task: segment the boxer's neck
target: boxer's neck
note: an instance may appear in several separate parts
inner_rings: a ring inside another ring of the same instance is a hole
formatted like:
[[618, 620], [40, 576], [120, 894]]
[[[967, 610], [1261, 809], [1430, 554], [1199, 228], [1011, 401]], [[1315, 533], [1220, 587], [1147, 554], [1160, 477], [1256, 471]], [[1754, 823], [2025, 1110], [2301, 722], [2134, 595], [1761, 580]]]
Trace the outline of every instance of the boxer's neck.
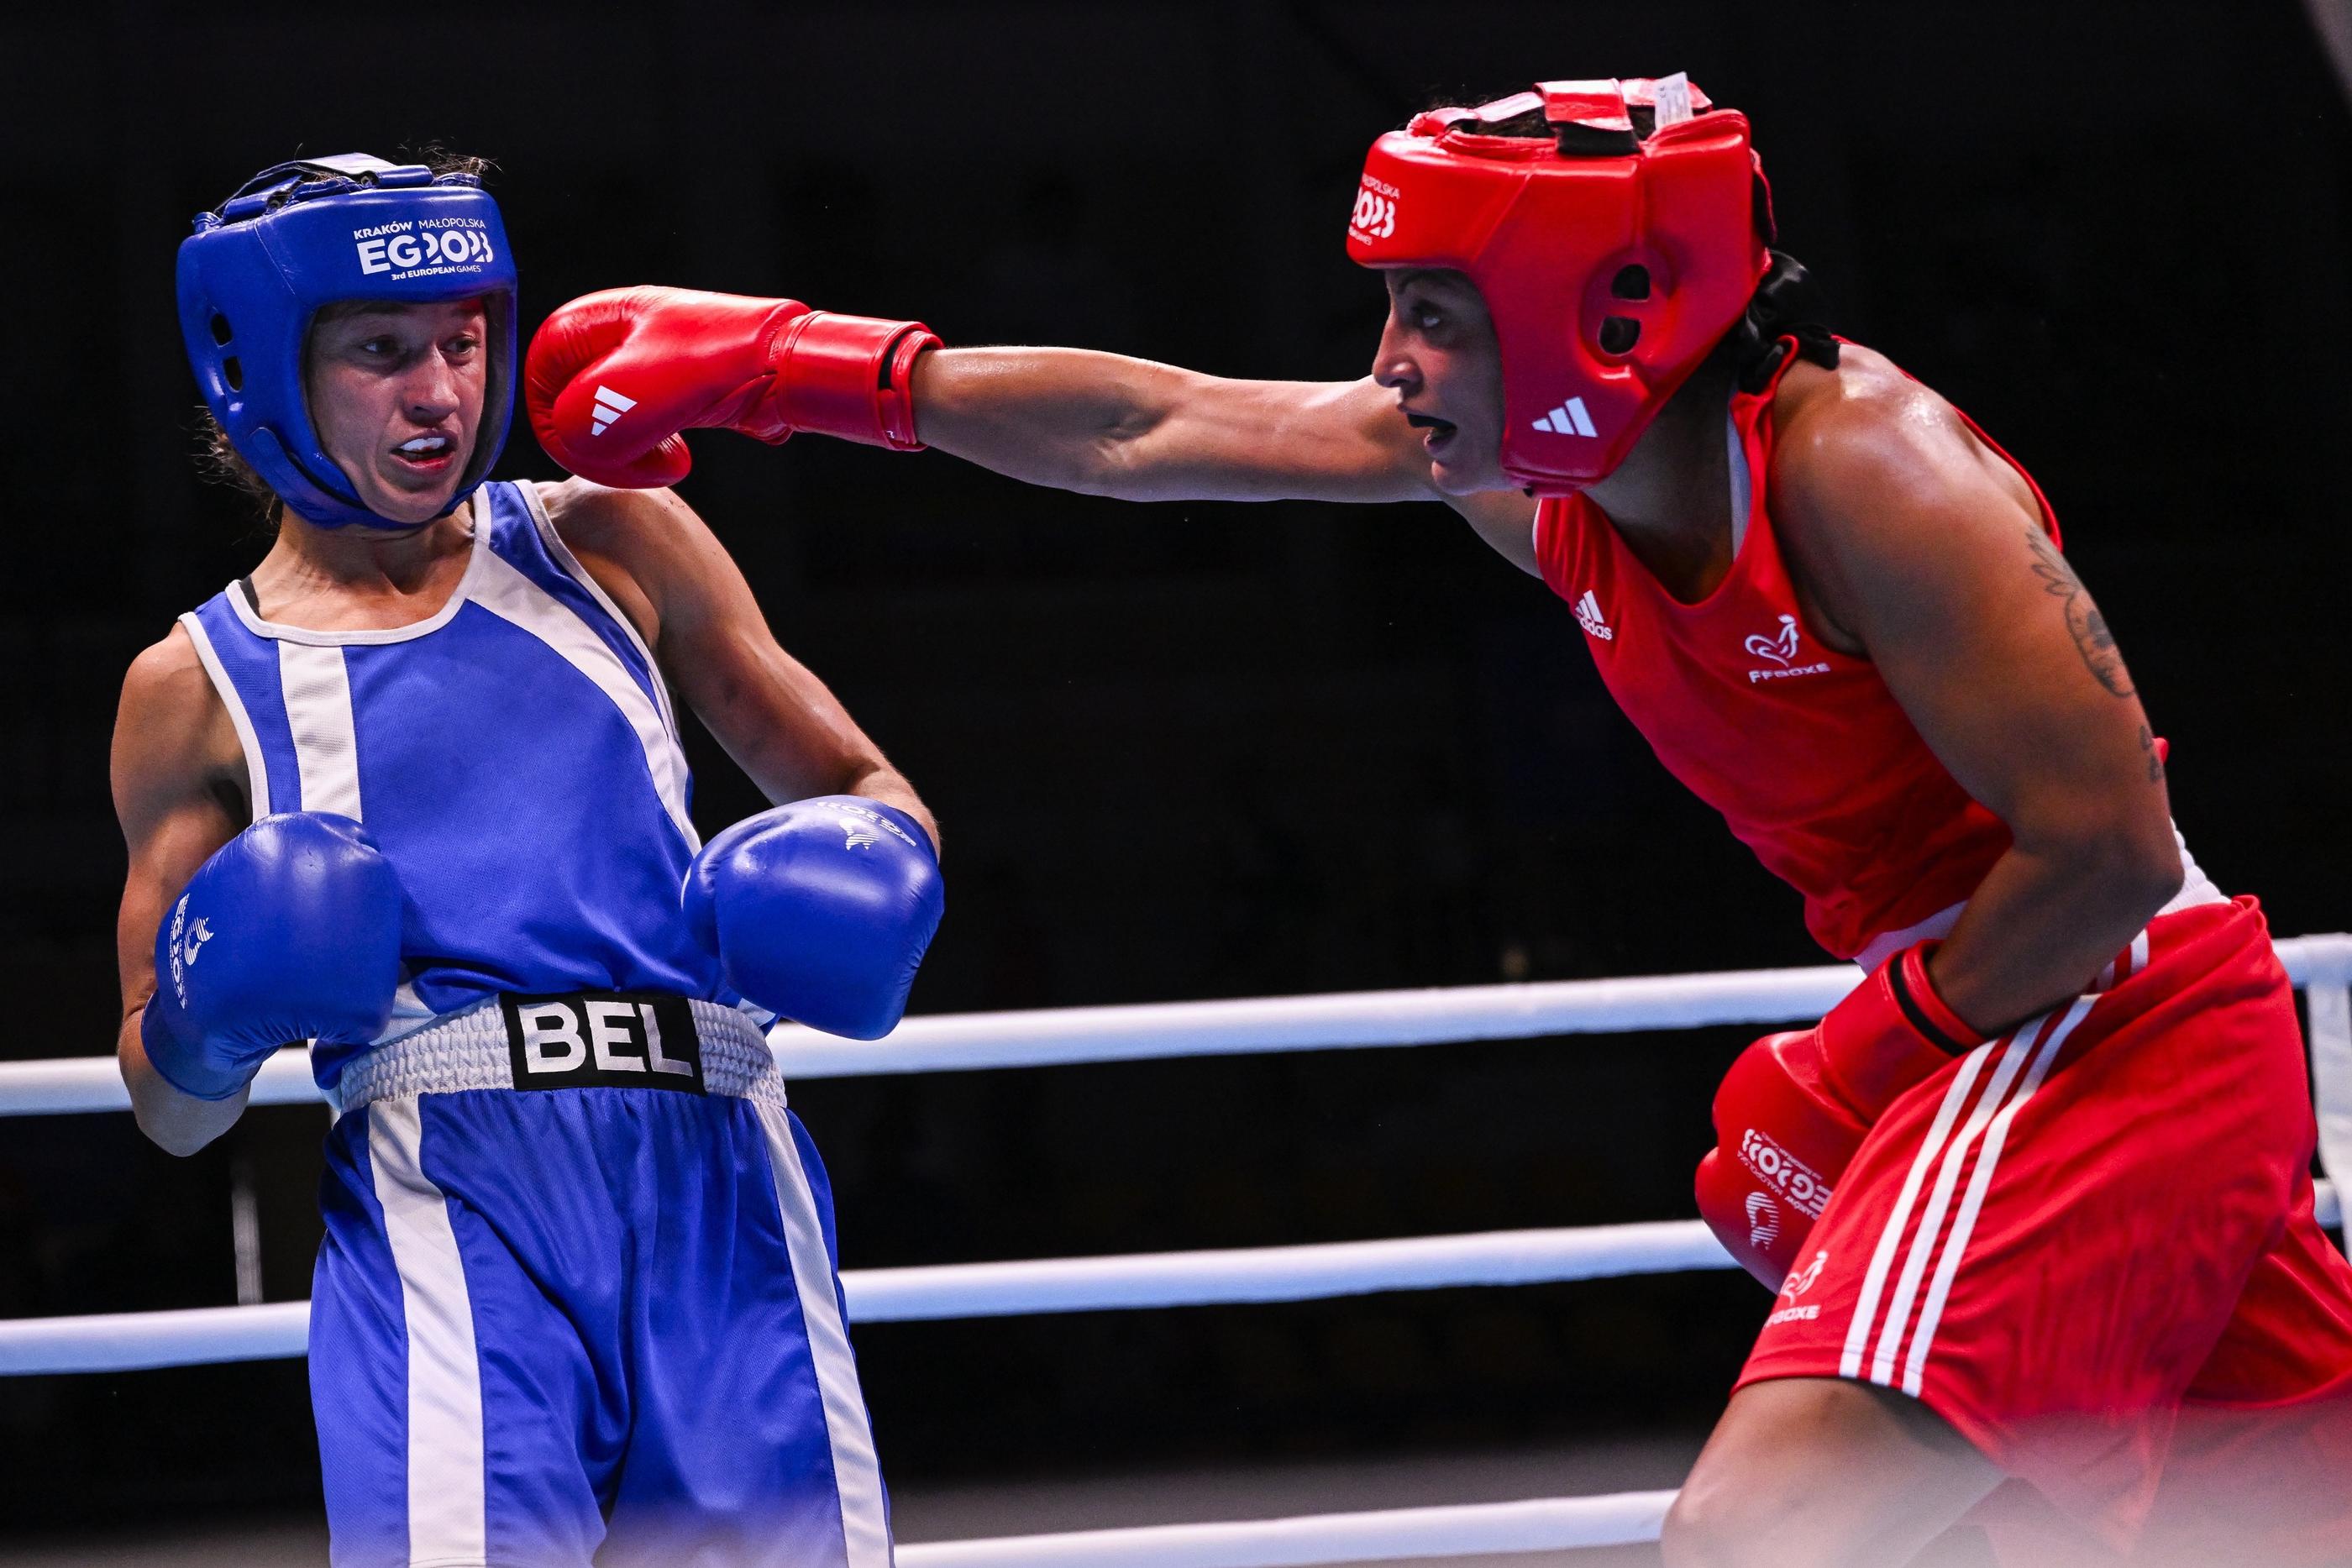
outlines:
[[1583, 492], [1671, 593], [1690, 602], [1705, 596], [1728, 568], [1733, 553], [1728, 449], [1724, 435], [1725, 411], [1732, 390], [1729, 373], [1709, 361], [1692, 375], [1661, 411], [1618, 469]]
[[415, 528], [397, 531], [360, 527], [324, 528], [289, 513], [283, 518], [276, 542], [250, 578], [264, 618], [321, 631], [393, 629], [432, 616], [456, 589], [471, 552], [475, 523], [471, 499], [448, 514]]

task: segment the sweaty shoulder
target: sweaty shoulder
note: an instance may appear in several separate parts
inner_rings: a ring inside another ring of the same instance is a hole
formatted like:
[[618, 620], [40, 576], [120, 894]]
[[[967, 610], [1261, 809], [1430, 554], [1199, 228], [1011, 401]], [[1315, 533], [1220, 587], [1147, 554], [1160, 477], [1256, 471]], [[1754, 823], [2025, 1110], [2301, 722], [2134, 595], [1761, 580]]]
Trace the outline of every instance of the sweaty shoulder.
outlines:
[[127, 828], [190, 797], [231, 791], [241, 799], [246, 787], [244, 753], [233, 723], [184, 629], [176, 624], [165, 637], [139, 653], [124, 678], [110, 755], [110, 771], [118, 811]]
[[1835, 371], [1800, 361], [1782, 378], [1771, 408], [1776, 434], [1769, 482], [1773, 498], [1798, 526], [1827, 517], [1869, 517], [1883, 514], [1886, 502], [1917, 500], [1957, 486], [1991, 485], [2031, 510], [2038, 509], [2030, 487], [2013, 467], [1982, 441], [1948, 401], [1874, 350], [1845, 343]]
[[1848, 343], [1834, 371], [1801, 361], [1783, 376], [1772, 407], [1775, 438], [1768, 482], [1773, 523], [1801, 591], [1835, 630], [1849, 634], [1862, 621], [1853, 599], [1865, 580], [1881, 585], [1937, 573], [1956, 534], [2036, 522], [2042, 512], [2031, 486], [2009, 462], [1981, 440], [1948, 402], [1874, 350]]

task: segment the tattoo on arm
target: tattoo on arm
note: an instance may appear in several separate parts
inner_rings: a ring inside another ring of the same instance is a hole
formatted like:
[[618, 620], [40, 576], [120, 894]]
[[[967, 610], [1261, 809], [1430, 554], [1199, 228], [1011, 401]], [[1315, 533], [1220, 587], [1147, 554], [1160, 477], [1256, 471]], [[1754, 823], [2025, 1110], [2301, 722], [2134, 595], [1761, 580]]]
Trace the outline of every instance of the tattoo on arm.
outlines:
[[2138, 743], [2146, 759], [2148, 782], [2161, 783], [2165, 776], [2162, 757], [2158, 747], [2157, 740], [2148, 726], [2143, 723], [2139, 727]]
[[2137, 695], [2115, 641], [2104, 619], [2067, 562], [2044, 533], [2037, 528], [2026, 531], [2035, 559], [2032, 570], [2042, 581], [2045, 592], [2063, 601], [2066, 623], [2086, 667], [2110, 694], [2120, 698]]

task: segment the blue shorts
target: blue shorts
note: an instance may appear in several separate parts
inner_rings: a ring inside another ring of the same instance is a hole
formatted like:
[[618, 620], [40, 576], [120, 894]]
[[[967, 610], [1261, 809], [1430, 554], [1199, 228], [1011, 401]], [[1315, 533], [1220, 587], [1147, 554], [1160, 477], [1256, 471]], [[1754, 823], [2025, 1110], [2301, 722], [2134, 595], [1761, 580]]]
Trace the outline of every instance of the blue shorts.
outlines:
[[330, 1134], [309, 1363], [335, 1568], [583, 1568], [588, 1564], [886, 1568], [892, 1562], [886, 1500], [845, 1328], [829, 1187], [814, 1148], [761, 1055], [766, 1078], [744, 1093], [646, 1088], [475, 1088], [394, 1094], [344, 1112]]

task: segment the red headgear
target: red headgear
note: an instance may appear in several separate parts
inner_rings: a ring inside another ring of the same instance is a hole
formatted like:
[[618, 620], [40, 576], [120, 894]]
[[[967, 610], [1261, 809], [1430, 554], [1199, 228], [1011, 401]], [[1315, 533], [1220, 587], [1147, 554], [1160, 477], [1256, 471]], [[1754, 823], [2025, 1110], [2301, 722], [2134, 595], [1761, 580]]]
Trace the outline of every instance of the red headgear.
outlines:
[[[1744, 115], [1715, 109], [1698, 89], [1672, 78], [1554, 82], [1476, 108], [1444, 108], [1418, 115], [1404, 131], [1381, 136], [1370, 152], [1348, 235], [1350, 257], [1366, 267], [1458, 268], [1478, 287], [1492, 318], [1503, 364], [1505, 417], [1500, 465], [1513, 480], [1538, 495], [1566, 494], [1611, 474], [1671, 394], [1741, 316], [1769, 266], [1769, 205]], [[1540, 108], [1557, 139], [1480, 134], [1480, 128]], [[1630, 109], [1653, 110], [1656, 123], [1646, 140], [1636, 133]]]

